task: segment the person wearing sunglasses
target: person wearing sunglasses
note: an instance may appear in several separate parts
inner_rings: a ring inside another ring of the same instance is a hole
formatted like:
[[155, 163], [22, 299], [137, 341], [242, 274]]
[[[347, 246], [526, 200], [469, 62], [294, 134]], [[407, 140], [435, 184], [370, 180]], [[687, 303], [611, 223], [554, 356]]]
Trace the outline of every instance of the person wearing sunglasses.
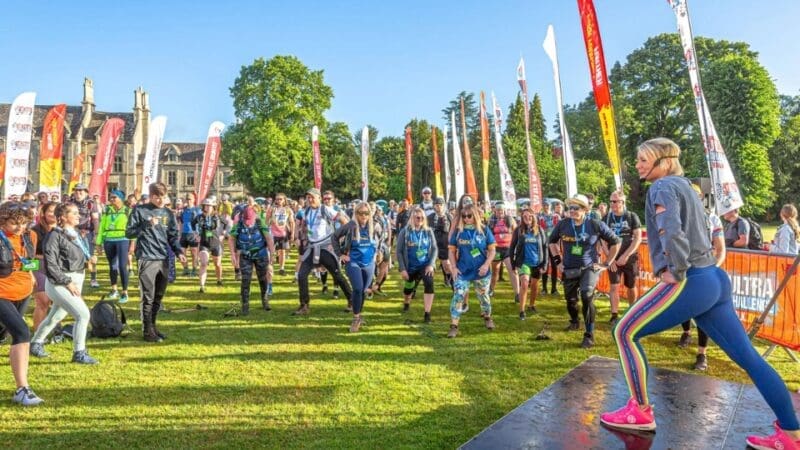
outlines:
[[496, 244], [492, 231], [483, 225], [480, 210], [474, 204], [461, 207], [460, 213], [454, 221], [455, 226], [449, 242], [449, 253], [450, 263], [454, 270], [454, 293], [451, 303], [451, 325], [447, 337], [452, 339], [458, 335], [460, 317], [465, 311], [463, 305], [465, 297], [472, 283], [480, 305], [485, 326], [489, 330], [493, 330], [495, 325], [491, 316], [491, 303], [488, 293], [491, 281], [491, 262], [494, 258]]
[[350, 328], [351, 333], [358, 332], [363, 323], [362, 312], [366, 290], [370, 287], [374, 276], [378, 241], [375, 236], [375, 226], [372, 215], [372, 210], [367, 202], [361, 202], [354, 209], [354, 219], [335, 231], [331, 241], [335, 253], [339, 256], [352, 287], [351, 301], [353, 316]]
[[424, 323], [430, 323], [431, 319], [430, 314], [434, 297], [434, 285], [433, 276], [435, 269], [435, 262], [438, 254], [436, 244], [436, 237], [433, 230], [428, 226], [426, 214], [420, 206], [415, 206], [411, 209], [408, 224], [401, 229], [397, 238], [396, 255], [399, 269], [404, 282], [403, 289], [404, 299], [403, 312], [409, 311], [412, 295], [421, 280], [424, 286]]
[[638, 258], [638, 250], [642, 240], [642, 232], [640, 219], [636, 213], [626, 209], [626, 195], [620, 190], [612, 193], [610, 198], [611, 210], [601, 219], [621, 240], [621, 246], [616, 258], [609, 263], [608, 274], [610, 282], [610, 296], [611, 315], [610, 322], [612, 326], [618, 321], [620, 297], [620, 281], [622, 281], [626, 289], [628, 305], [632, 305], [638, 297], [637, 281], [639, 269]]
[[608, 245], [607, 261], [614, 261], [620, 246], [620, 240], [605, 223], [588, 217], [590, 207], [587, 197], [581, 194], [577, 194], [566, 200], [570, 217], [559, 222], [549, 238], [549, 249], [555, 255], [554, 260], [560, 266], [563, 277], [565, 296], [570, 321], [567, 331], [580, 331], [578, 302], [580, 297], [585, 327], [581, 348], [590, 348], [594, 346], [594, 331], [596, 308], [594, 303], [600, 271], [607, 267], [599, 264], [599, 245], [602, 240]]
[[747, 373], [777, 418], [774, 424], [776, 433], [769, 436], [747, 436], [746, 443], [757, 449], [800, 449], [800, 426], [788, 390], [780, 376], [754, 348], [738, 317], [732, 301], [731, 281], [727, 273], [717, 266], [705, 221], [703, 205], [685, 177], [679, 159], [681, 151], [678, 145], [666, 138], [654, 138], [638, 146], [636, 168], [641, 179], [652, 183], [647, 191], [645, 214], [649, 248], [653, 271], [659, 282], [639, 299], [620, 319], [613, 331], [625, 380], [631, 397], [625, 406], [615, 411], [601, 414], [600, 421], [606, 425], [624, 429], [655, 430], [656, 424], [647, 391], [648, 367], [640, 339], [671, 328], [691, 318]]
[[536, 314], [535, 302], [538, 294], [538, 281], [542, 274], [546, 274], [548, 259], [547, 241], [543, 230], [539, 225], [532, 210], [525, 208], [521, 214], [521, 223], [514, 231], [510, 246], [511, 265], [519, 278], [519, 320], [526, 320], [526, 304], [528, 291], [530, 287], [530, 305], [527, 310]]

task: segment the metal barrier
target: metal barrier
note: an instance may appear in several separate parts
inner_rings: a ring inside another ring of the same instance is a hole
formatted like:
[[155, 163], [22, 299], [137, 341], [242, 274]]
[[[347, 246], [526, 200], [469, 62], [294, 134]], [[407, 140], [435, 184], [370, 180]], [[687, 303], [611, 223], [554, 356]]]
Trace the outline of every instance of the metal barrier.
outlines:
[[[794, 260], [794, 255], [771, 254], [766, 252], [734, 249], [728, 249], [726, 258], [722, 267], [730, 276], [734, 306], [745, 329], [749, 329], [752, 324], [761, 314], [769, 303], [779, 284], [791, 267]], [[790, 277], [785, 288], [780, 294], [756, 336], [780, 346], [793, 350], [800, 350], [800, 313], [797, 300], [800, 289], [800, 279], [795, 271]], [[640, 295], [654, 286], [658, 280], [652, 272], [647, 243], [643, 242], [638, 250], [640, 269], [637, 284]], [[597, 286], [600, 292], [608, 293], [610, 288], [608, 274], [603, 273]], [[624, 298], [623, 291], [620, 296]]]

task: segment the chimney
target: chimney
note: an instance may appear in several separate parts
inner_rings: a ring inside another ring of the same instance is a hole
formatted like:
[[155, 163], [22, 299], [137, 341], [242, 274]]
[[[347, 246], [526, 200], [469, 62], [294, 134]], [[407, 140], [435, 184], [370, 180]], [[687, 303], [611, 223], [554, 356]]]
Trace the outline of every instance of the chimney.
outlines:
[[95, 109], [94, 96], [93, 81], [87, 77], [84, 80], [83, 89], [82, 112], [82, 125], [84, 128], [88, 126]]

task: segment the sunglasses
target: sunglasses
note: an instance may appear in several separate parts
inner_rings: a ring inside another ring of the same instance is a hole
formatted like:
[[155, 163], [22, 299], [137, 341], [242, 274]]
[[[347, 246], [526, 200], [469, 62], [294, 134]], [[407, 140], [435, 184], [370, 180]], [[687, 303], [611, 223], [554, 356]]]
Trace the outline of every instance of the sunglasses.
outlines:
[[414, 216], [415, 220], [422, 220], [426, 217], [422, 216], [415, 216], [415, 218]]
[[324, 196], [323, 201], [327, 201], [334, 200], [330, 197], [325, 197]]
[[610, 203], [614, 204], [617, 203], [622, 203], [625, 201], [621, 200], [610, 200]]
[[582, 209], [582, 207], [575, 205], [571, 205], [568, 207], [569, 211], [578, 211]]
[[369, 216], [370, 213], [367, 211], [360, 211], [356, 213], [358, 214], [356, 215], [363, 216]]
[[462, 217], [464, 219], [471, 219], [473, 218], [473, 214], [462, 214], [461, 218]]

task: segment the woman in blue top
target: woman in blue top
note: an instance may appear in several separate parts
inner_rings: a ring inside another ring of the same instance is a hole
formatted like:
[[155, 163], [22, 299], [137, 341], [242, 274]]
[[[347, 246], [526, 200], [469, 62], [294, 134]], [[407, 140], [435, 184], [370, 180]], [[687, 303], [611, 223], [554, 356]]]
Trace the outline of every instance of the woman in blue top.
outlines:
[[639, 342], [641, 338], [673, 327], [691, 317], [721, 347], [730, 358], [746, 371], [778, 419], [775, 423], [776, 434], [767, 437], [749, 436], [746, 443], [757, 449], [781, 449], [800, 448], [800, 427], [787, 388], [777, 373], [754, 349], [738, 318], [732, 302], [731, 282], [727, 274], [716, 265], [705, 223], [703, 206], [687, 179], [679, 162], [680, 148], [670, 139], [656, 138], [643, 143], [638, 148], [636, 168], [641, 178], [653, 182], [647, 193], [645, 213], [653, 273], [661, 280], [628, 310], [616, 325], [613, 334], [618, 347], [621, 365], [631, 396], [626, 406], [616, 411], [602, 414], [601, 421], [612, 427], [641, 430], [655, 430], [656, 424], [647, 393], [647, 365], [643, 349]]
[[[363, 323], [362, 314], [365, 292], [370, 286], [374, 276], [376, 255], [378, 243], [374, 236], [374, 226], [371, 208], [367, 202], [360, 202], [354, 210], [354, 219], [334, 232], [332, 243], [335, 253], [340, 255], [340, 259], [345, 266], [346, 274], [350, 281], [352, 288], [351, 300], [353, 313], [353, 318], [350, 328], [350, 332], [358, 332]], [[341, 240], [346, 241], [343, 247]]]
[[541, 276], [547, 274], [548, 253], [546, 237], [543, 229], [535, 218], [533, 211], [526, 207], [522, 211], [520, 224], [514, 231], [509, 249], [512, 266], [519, 276], [519, 295], [520, 301], [519, 306], [520, 310], [519, 315], [520, 320], [526, 320], [526, 304], [529, 284], [530, 286], [530, 305], [528, 310], [536, 314], [535, 303], [538, 293], [538, 282]]
[[474, 283], [475, 293], [478, 298], [487, 329], [493, 330], [495, 326], [491, 316], [491, 305], [488, 293], [491, 281], [491, 262], [494, 258], [496, 246], [493, 233], [483, 226], [480, 210], [474, 205], [462, 206], [460, 213], [454, 219], [454, 230], [450, 238], [449, 247], [449, 258], [451, 267], [454, 268], [454, 293], [451, 303], [451, 325], [447, 338], [455, 338], [458, 334], [458, 327], [460, 316], [464, 312], [463, 305], [464, 298], [469, 289], [470, 283]]
[[419, 282], [422, 281], [424, 286], [424, 323], [429, 323], [431, 319], [430, 314], [434, 297], [434, 282], [433, 277], [435, 269], [435, 262], [438, 254], [437, 250], [435, 233], [428, 225], [424, 210], [418, 206], [414, 206], [410, 211], [408, 223], [401, 228], [396, 241], [396, 251], [397, 261], [404, 284], [404, 312], [409, 310], [412, 296]]

